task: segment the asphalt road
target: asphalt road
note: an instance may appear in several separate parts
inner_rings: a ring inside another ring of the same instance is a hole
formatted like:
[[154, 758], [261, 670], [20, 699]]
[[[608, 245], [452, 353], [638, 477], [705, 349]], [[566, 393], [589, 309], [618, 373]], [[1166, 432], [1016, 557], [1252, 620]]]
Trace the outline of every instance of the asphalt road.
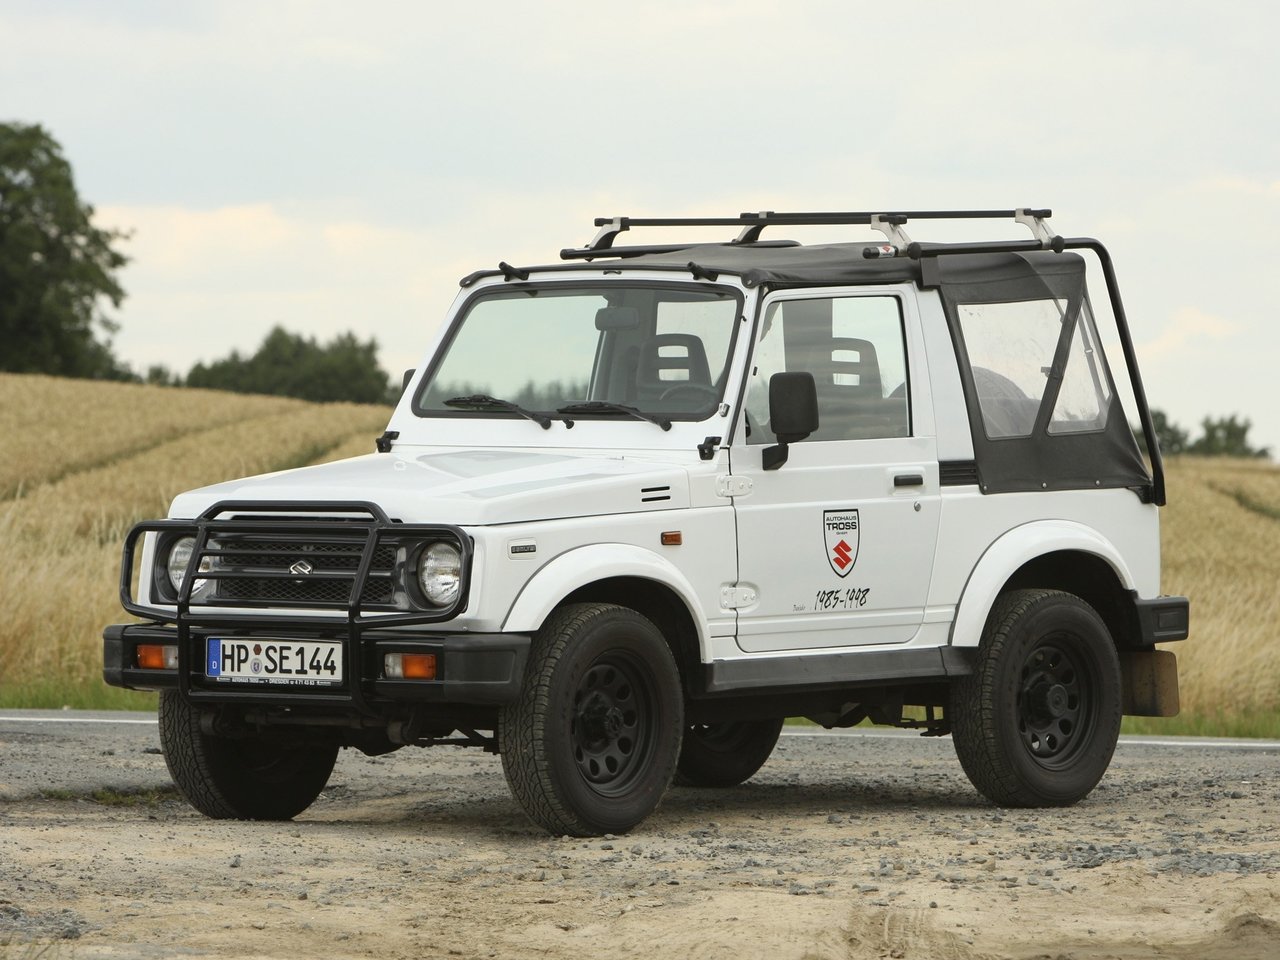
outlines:
[[[52, 710], [0, 710], [0, 800], [19, 800], [54, 794], [87, 794], [103, 788], [126, 792], [139, 792], [173, 787], [160, 750], [155, 714], [140, 712]], [[1115, 763], [1122, 763], [1128, 758], [1159, 762], [1161, 756], [1176, 764], [1178, 757], [1194, 756], [1201, 762], [1212, 756], [1221, 756], [1225, 777], [1243, 760], [1250, 771], [1256, 766], [1280, 780], [1280, 740], [1122, 736]], [[787, 727], [784, 735], [805, 739], [832, 737], [901, 741], [905, 765], [912, 751], [924, 747], [918, 733], [885, 728], [828, 731], [807, 727]], [[355, 751], [345, 751], [339, 761], [341, 769], [348, 754], [355, 758]], [[424, 752], [401, 751], [407, 756]]]

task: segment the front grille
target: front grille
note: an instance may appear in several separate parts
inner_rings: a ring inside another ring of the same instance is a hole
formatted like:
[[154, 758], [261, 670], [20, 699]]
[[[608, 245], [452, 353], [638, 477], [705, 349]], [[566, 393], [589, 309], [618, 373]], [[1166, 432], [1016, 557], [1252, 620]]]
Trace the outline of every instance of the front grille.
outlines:
[[[344, 606], [348, 604], [364, 547], [365, 538], [314, 538], [220, 534], [210, 537], [207, 553], [209, 570], [218, 572], [216, 592], [219, 602], [277, 603], [323, 606]], [[395, 572], [399, 551], [395, 544], [383, 544], [376, 548], [369, 574], [359, 598], [362, 606], [395, 607]]]

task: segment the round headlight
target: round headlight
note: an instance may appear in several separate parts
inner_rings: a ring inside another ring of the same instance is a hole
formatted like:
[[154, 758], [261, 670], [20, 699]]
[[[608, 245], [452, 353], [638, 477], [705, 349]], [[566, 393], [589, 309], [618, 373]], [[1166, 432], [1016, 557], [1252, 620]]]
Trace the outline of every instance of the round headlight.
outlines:
[[[170, 548], [167, 560], [167, 574], [175, 594], [181, 591], [187, 567], [195, 545], [195, 538], [188, 536], [176, 540]], [[192, 585], [191, 600], [193, 602], [203, 599], [212, 593], [214, 581], [198, 577]], [[208, 572], [212, 567], [212, 559], [206, 556], [200, 563], [198, 572]]]
[[418, 562], [418, 580], [424, 594], [431, 603], [441, 607], [451, 605], [456, 599], [459, 591], [461, 579], [461, 554], [453, 544], [439, 542], [433, 544], [423, 551]]
[[169, 579], [175, 591], [180, 590], [195, 543], [195, 538], [189, 536], [178, 539], [171, 548], [168, 556], [167, 565]]

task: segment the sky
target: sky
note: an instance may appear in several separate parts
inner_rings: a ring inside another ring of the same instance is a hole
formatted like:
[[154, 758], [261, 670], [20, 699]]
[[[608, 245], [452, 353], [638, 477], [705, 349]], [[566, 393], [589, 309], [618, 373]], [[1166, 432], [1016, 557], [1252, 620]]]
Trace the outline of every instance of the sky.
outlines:
[[[377, 341], [382, 364], [395, 375], [419, 362], [466, 273], [498, 263], [553, 263], [562, 247], [587, 243], [595, 216], [725, 216], [748, 210], [956, 209], [1050, 207], [1057, 233], [1100, 238], [1113, 253], [1150, 403], [1196, 434], [1202, 417], [1239, 414], [1253, 421], [1250, 439], [1280, 455], [1280, 281], [1272, 239], [1280, 208], [1280, 59], [1273, 55], [1280, 5], [1261, 2], [995, 2], [883, 4], [800, 0], [484, 3], [113, 0], [0, 0], [0, 121], [42, 124], [62, 145], [98, 226], [130, 231], [115, 353], [138, 370], [160, 363], [180, 372], [235, 350], [251, 353], [275, 324], [324, 341], [346, 330]], [[955, 235], [923, 223], [908, 229], [916, 239], [993, 238], [990, 225]], [[850, 227], [821, 239], [875, 238]], [[1011, 223], [1003, 236], [1028, 235]]]

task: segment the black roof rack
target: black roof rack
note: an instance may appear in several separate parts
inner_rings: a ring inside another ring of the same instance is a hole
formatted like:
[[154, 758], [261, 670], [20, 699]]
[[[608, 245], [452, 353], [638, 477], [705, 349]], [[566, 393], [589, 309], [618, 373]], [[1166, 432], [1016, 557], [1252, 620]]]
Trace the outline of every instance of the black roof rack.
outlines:
[[1042, 222], [1053, 214], [1050, 209], [1019, 208], [1004, 210], [919, 211], [809, 212], [746, 212], [734, 217], [657, 218], [635, 217], [597, 217], [593, 224], [599, 229], [595, 237], [583, 248], [566, 248], [561, 251], [561, 259], [592, 259], [596, 257], [639, 255], [643, 253], [670, 252], [693, 244], [615, 248], [613, 244], [618, 235], [635, 227], [741, 227], [739, 234], [728, 242], [736, 244], [757, 243], [763, 230], [772, 226], [867, 225], [884, 232], [894, 245], [904, 248], [909, 242], [900, 228], [911, 220], [949, 220], [1012, 219], [1028, 226], [1039, 241], [1047, 240], [1048, 232]]

